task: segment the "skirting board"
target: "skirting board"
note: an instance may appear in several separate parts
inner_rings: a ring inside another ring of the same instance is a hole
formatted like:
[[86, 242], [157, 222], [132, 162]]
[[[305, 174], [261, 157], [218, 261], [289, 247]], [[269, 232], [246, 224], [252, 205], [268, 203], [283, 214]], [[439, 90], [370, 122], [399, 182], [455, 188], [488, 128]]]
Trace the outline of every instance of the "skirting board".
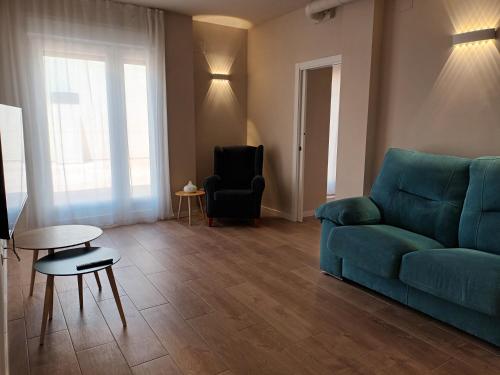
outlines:
[[271, 208], [265, 206], [261, 206], [261, 208], [262, 212], [269, 216], [278, 217], [283, 218], [290, 221], [296, 221], [295, 217], [293, 217], [293, 215]]
[[305, 211], [304, 210], [303, 215], [304, 218], [309, 217], [313, 217], [315, 214], [315, 210], [307, 210], [309, 211]]
[[[290, 214], [272, 208], [261, 206], [262, 213], [268, 216], [277, 217], [283, 218], [290, 221], [296, 221], [294, 217]], [[196, 217], [201, 218], [201, 211], [197, 208], [193, 208], [192, 215], [193, 219]], [[181, 210], [181, 218], [187, 218], [188, 214], [188, 210]], [[173, 220], [177, 219], [177, 211], [175, 211], [173, 215], [167, 219], [173, 219]], [[314, 213], [314, 211], [310, 211], [312, 212], [311, 217]]]

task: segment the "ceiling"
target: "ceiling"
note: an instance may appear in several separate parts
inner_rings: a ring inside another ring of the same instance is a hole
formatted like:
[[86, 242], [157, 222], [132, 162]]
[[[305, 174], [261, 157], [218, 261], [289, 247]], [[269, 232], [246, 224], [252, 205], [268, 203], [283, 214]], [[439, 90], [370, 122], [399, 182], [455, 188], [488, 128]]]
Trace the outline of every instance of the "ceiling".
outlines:
[[[122, 0], [120, 1], [146, 6], [160, 8], [180, 13], [194, 16], [203, 15], [212, 15], [236, 17], [249, 22], [255, 25], [276, 17], [285, 14], [308, 4], [312, 0]], [[215, 20], [214, 23], [219, 23]]]

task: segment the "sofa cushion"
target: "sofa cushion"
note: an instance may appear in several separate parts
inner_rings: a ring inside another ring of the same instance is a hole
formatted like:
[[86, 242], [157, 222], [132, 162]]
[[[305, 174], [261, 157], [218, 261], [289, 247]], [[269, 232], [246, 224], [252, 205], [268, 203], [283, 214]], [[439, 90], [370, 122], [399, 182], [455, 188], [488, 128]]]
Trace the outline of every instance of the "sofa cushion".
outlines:
[[342, 226], [333, 228], [328, 243], [328, 249], [332, 251], [338, 257], [344, 258], [354, 265], [367, 271], [386, 278], [397, 278], [399, 274], [401, 259], [404, 254], [417, 250], [437, 248], [443, 247], [440, 243], [432, 239], [397, 227], [386, 225], [362, 225], [358, 226]]
[[214, 193], [214, 199], [219, 201], [238, 200], [238, 201], [248, 199], [250, 200], [254, 198], [253, 191], [250, 189], [227, 189], [223, 190], [219, 190]]
[[459, 228], [459, 235], [460, 247], [476, 249], [497, 254], [500, 254], [500, 157], [483, 157], [473, 161], [470, 168], [470, 182], [466, 197]]
[[489, 315], [500, 315], [500, 256], [476, 250], [459, 248], [451, 249], [438, 249], [421, 251], [407, 254], [403, 257], [400, 274], [400, 279], [405, 283], [415, 288], [440, 298]]
[[371, 197], [380, 209], [384, 223], [406, 229], [434, 239], [448, 247], [458, 247], [458, 228], [463, 204], [469, 181], [469, 159], [450, 156], [428, 154], [415, 151], [396, 149], [390, 149], [386, 155], [382, 169], [371, 191]]

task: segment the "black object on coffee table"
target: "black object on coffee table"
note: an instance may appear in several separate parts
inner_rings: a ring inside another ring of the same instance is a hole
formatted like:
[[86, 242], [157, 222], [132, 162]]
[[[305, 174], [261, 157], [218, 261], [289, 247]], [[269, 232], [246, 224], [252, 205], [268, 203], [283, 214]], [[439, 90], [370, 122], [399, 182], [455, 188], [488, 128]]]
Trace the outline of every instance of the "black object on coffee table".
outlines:
[[120, 254], [116, 249], [104, 247], [80, 247], [62, 251], [52, 254], [46, 256], [37, 261], [34, 266], [37, 271], [47, 275], [47, 279], [41, 330], [40, 345], [43, 345], [46, 328], [48, 319], [52, 319], [53, 307], [54, 276], [77, 276], [80, 300], [80, 309], [83, 309], [83, 274], [96, 272], [103, 269], [106, 271], [116, 304], [124, 327], [126, 327], [126, 322], [112, 269], [112, 265], [116, 264], [120, 259]]

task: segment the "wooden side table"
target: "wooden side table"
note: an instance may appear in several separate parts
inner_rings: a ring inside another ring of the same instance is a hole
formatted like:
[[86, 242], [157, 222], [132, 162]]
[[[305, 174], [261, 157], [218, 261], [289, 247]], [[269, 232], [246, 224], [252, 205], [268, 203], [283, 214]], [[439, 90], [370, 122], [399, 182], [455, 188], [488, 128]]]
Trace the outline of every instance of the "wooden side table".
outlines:
[[191, 225], [191, 198], [196, 196], [199, 204], [203, 219], [205, 220], [205, 214], [201, 197], [205, 196], [205, 191], [203, 190], [197, 190], [196, 192], [190, 193], [182, 191], [178, 191], [174, 194], [179, 197], [178, 212], [177, 217], [178, 221], [180, 218], [180, 214], [182, 202], [182, 197], [187, 197], [188, 205], [189, 225]]

